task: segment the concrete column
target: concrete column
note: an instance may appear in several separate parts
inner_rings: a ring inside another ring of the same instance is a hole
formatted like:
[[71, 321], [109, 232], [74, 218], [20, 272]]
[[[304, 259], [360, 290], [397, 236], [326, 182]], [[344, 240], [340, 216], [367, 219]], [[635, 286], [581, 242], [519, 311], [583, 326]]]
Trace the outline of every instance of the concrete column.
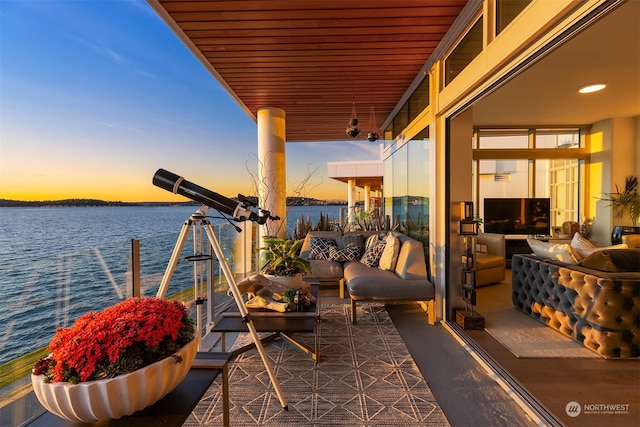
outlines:
[[348, 227], [355, 223], [355, 218], [356, 196], [356, 181], [352, 179], [349, 179], [348, 182]]
[[371, 194], [370, 185], [365, 185], [364, 188], [364, 211], [369, 213], [370, 209], [370, 200]]
[[269, 221], [260, 227], [259, 231], [260, 239], [265, 236], [277, 236], [286, 239], [286, 161], [285, 146], [286, 142], [285, 111], [275, 107], [263, 107], [258, 110], [257, 115], [258, 145], [258, 190], [259, 206], [263, 209], [270, 211], [272, 215], [281, 217], [280, 221]]

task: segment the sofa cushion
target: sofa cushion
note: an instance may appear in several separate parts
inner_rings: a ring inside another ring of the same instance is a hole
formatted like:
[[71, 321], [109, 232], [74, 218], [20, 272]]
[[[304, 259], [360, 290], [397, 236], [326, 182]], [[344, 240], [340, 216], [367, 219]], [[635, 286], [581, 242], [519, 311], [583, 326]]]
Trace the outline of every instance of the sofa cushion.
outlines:
[[[475, 259], [476, 270], [484, 270], [499, 267], [505, 267], [505, 260], [504, 256], [497, 255], [478, 252]], [[501, 279], [499, 280], [504, 280], [504, 277]]]
[[329, 260], [330, 256], [330, 246], [336, 246], [336, 240], [332, 239], [324, 238], [310, 238], [310, 251], [309, 258], [319, 260]]
[[375, 244], [370, 247], [366, 249], [360, 261], [363, 264], [368, 267], [378, 267], [380, 259], [386, 245], [386, 240], [378, 240]]
[[618, 244], [604, 247], [597, 247], [594, 249], [586, 253], [587, 254], [583, 257], [585, 258], [591, 255], [596, 252], [604, 250], [611, 250], [611, 249], [615, 250], [624, 249], [628, 249], [628, 245], [623, 243], [620, 243], [622, 244]]
[[596, 248], [594, 244], [585, 238], [580, 235], [579, 233], [575, 233], [570, 244], [571, 248], [582, 258], [589, 256]]
[[570, 245], [574, 251], [573, 252], [578, 254], [580, 258], [578, 260], [585, 258], [589, 256], [597, 251], [611, 249], [627, 249], [628, 245], [624, 243], [616, 245], [604, 247], [598, 247], [586, 239], [582, 237], [579, 233], [575, 233]]
[[550, 242], [545, 242], [535, 239], [527, 238], [527, 242], [532, 251], [539, 257], [554, 259], [569, 264], [577, 264], [578, 260], [572, 251], [570, 244], [557, 244]]
[[329, 246], [329, 258], [327, 258], [331, 261], [344, 262], [351, 262], [360, 260], [361, 256], [361, 251], [360, 247], [356, 246], [350, 246], [342, 248], [335, 246]]
[[435, 289], [433, 284], [427, 280], [426, 276], [421, 279], [411, 280], [405, 280], [400, 278], [391, 271], [382, 270], [378, 268], [370, 268], [361, 263], [347, 263], [344, 268], [344, 276], [350, 296], [354, 299], [359, 300], [379, 300], [383, 301], [394, 300], [401, 300], [424, 301], [433, 299], [435, 294]]
[[425, 261], [424, 247], [423, 243], [404, 235], [397, 235], [401, 242], [401, 246], [396, 265], [395, 270], [396, 275], [402, 279], [409, 280], [421, 280], [427, 278], [426, 259]]
[[594, 252], [580, 262], [581, 266], [608, 272], [640, 272], [640, 249], [603, 249]]
[[343, 267], [342, 263], [335, 261], [310, 259], [309, 262], [311, 266], [311, 272], [306, 274], [303, 278], [310, 280], [316, 279], [319, 280], [340, 280], [343, 276]]
[[393, 271], [396, 265], [398, 256], [400, 249], [400, 242], [399, 238], [394, 236], [390, 234], [385, 239], [385, 245], [379, 261], [379, 268], [383, 270], [388, 270]]

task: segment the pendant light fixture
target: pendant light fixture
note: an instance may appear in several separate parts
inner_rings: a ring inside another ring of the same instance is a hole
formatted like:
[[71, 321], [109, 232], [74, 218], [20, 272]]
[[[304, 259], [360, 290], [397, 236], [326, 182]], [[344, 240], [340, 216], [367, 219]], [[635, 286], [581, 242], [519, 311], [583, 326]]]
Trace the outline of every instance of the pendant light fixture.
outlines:
[[360, 130], [357, 126], [359, 122], [357, 118], [355, 107], [355, 101], [352, 105], [352, 117], [349, 123], [349, 125], [346, 129], [346, 133], [349, 137], [354, 138], [355, 138], [360, 134]]
[[370, 110], [370, 116], [369, 120], [370, 120], [371, 131], [368, 133], [367, 138], [369, 142], [374, 142], [378, 140], [379, 136], [377, 132], [378, 130], [375, 119], [375, 114], [374, 107], [375, 106], [371, 105]]

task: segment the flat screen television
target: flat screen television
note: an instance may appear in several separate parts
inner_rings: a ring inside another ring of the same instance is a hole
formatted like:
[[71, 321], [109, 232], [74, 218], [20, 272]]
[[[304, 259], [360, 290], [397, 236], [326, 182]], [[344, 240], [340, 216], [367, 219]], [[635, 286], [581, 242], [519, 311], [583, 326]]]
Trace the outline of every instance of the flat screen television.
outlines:
[[522, 235], [550, 235], [550, 198], [484, 198], [484, 231], [488, 233], [492, 233]]

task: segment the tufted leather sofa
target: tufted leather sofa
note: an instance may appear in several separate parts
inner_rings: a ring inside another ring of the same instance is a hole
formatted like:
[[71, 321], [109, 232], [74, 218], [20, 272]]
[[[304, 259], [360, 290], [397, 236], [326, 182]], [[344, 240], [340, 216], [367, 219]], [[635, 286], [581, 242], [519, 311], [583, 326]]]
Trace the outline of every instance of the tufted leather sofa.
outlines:
[[515, 254], [512, 261], [512, 302], [516, 308], [607, 358], [627, 358], [640, 356], [640, 272], [607, 272], [537, 257], [533, 255]]

